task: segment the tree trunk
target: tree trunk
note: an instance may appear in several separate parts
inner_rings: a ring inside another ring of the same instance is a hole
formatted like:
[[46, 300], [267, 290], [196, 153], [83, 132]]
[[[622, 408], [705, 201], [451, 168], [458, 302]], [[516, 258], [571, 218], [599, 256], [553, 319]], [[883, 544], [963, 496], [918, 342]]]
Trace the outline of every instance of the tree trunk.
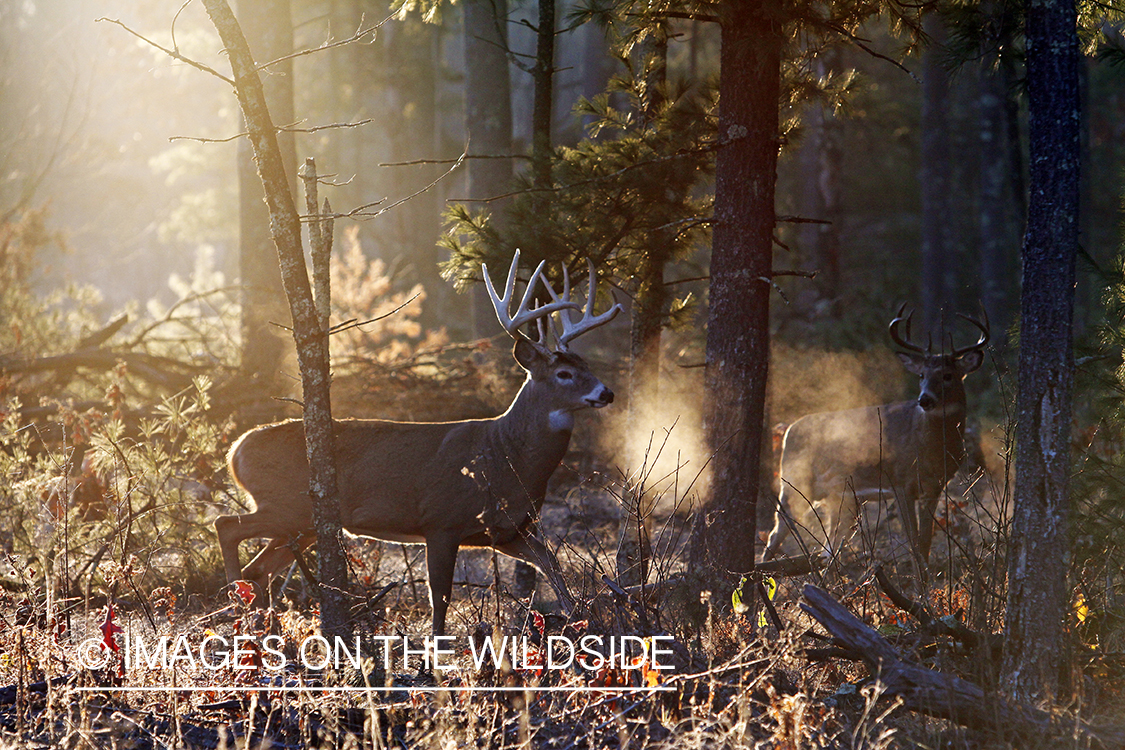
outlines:
[[[665, 229], [653, 233], [637, 270], [636, 285], [631, 313], [630, 364], [630, 419], [635, 422], [639, 415], [650, 411], [656, 404], [659, 392], [661, 337], [666, 313], [667, 295], [664, 279], [664, 269], [672, 255], [674, 230]], [[645, 72], [643, 110], [640, 114], [647, 127], [662, 105], [662, 94], [666, 80], [667, 39], [661, 30], [656, 30], [640, 46], [640, 64]]]
[[1078, 57], [1075, 0], [1032, 0], [1026, 5], [1027, 81], [1029, 108], [1030, 201], [1023, 251], [1023, 281], [1018, 382], [1016, 484], [1011, 549], [1009, 553], [1007, 635], [1003, 669], [1005, 686], [1020, 700], [1048, 699], [1056, 694], [1060, 664], [1066, 651], [1064, 620], [1067, 607], [1068, 543], [1067, 538], [1069, 447], [1073, 369], [1072, 331], [1078, 223], [1079, 151]]
[[[534, 199], [538, 205], [537, 214], [545, 216], [548, 210], [548, 190], [553, 186], [552, 169], [552, 120], [555, 31], [556, 17], [555, 0], [538, 0], [538, 23], [536, 31], [537, 48], [536, 61], [533, 71], [534, 88], [533, 95], [531, 168], [533, 184], [537, 191]], [[535, 589], [536, 569], [528, 563], [516, 561], [514, 590], [518, 597], [525, 598]], [[531, 258], [542, 259], [546, 253], [545, 243], [541, 236], [533, 236]]]
[[310, 473], [310, 490], [318, 547], [318, 572], [321, 590], [321, 627], [325, 637], [346, 636], [349, 629], [347, 598], [347, 567], [340, 541], [341, 530], [336, 483], [333, 425], [330, 402], [330, 380], [327, 329], [320, 324], [305, 265], [300, 223], [265, 94], [246, 40], [226, 0], [204, 0], [204, 7], [220, 35], [233, 69], [235, 89], [254, 151], [271, 221], [270, 226], [292, 319], [304, 399], [304, 428]]
[[[538, 0], [537, 50], [533, 76], [534, 83], [532, 125], [532, 150], [531, 161], [533, 186], [541, 191], [551, 188], [552, 118], [554, 58], [556, 12], [554, 0]], [[543, 192], [538, 192], [538, 200], [547, 201]], [[542, 249], [536, 248], [536, 255], [540, 254]]]
[[923, 94], [921, 136], [921, 167], [920, 172], [922, 273], [921, 278], [922, 321], [927, 332], [937, 330], [941, 321], [941, 310], [951, 302], [948, 278], [952, 272], [951, 255], [953, 248], [949, 228], [952, 217], [950, 169], [949, 76], [941, 60], [946, 35], [944, 22], [932, 12], [925, 21], [925, 29], [931, 40], [922, 55], [923, 77]]
[[771, 284], [778, 132], [780, 66], [782, 42], [781, 11], [777, 0], [749, 3], [733, 0], [723, 6], [720, 66], [719, 149], [716, 162], [714, 224], [706, 353], [706, 392], [705, 431], [713, 455], [710, 500], [705, 523], [698, 526], [693, 544], [693, 565], [713, 577], [737, 576], [753, 569], [761, 445], [769, 354], [769, 301]]
[[[260, 380], [267, 390], [275, 379], [287, 345], [275, 323], [287, 324], [283, 289], [270, 229], [270, 215], [262, 199], [262, 186], [255, 161], [255, 154], [249, 140], [241, 139], [238, 144], [240, 277], [242, 288], [242, 367], [246, 374]], [[293, 52], [293, 33], [289, 0], [240, 0], [238, 7], [244, 33], [253, 55], [262, 62], [274, 60]], [[272, 67], [263, 84], [267, 104], [273, 116], [284, 125], [294, 122], [292, 60]], [[282, 133], [277, 138], [289, 191], [293, 194], [296, 165], [295, 141], [292, 133]]]
[[[804, 217], [829, 222], [802, 224], [799, 233], [804, 269], [816, 272], [816, 279], [808, 285], [808, 293], [801, 295], [805, 315], [816, 317], [823, 313], [833, 317], [839, 314], [840, 274], [840, 226], [842, 219], [840, 187], [843, 156], [840, 140], [840, 126], [831, 110], [819, 102], [812, 102], [807, 111], [808, 132], [802, 154], [804, 188], [800, 210]], [[816, 62], [818, 75], [824, 77], [838, 73], [841, 67], [838, 47], [829, 47], [819, 55]]]
[[1000, 71], [994, 67], [992, 59], [986, 59], [979, 71], [979, 87], [977, 105], [980, 156], [978, 177], [980, 198], [978, 215], [979, 223], [979, 244], [982, 302], [991, 322], [995, 340], [1002, 339], [1011, 321], [1012, 313], [1013, 281], [1016, 277], [1013, 249], [1015, 245], [1010, 194], [1010, 172], [1013, 167], [1009, 162], [1006, 83]]
[[[510, 73], [506, 51], [508, 47], [506, 28], [508, 12], [507, 0], [463, 0], [463, 37], [465, 74], [465, 124], [470, 156], [500, 156], [512, 153], [512, 121]], [[509, 189], [514, 174], [511, 159], [488, 158], [468, 160], [468, 195], [476, 200], [498, 196]], [[496, 332], [496, 321], [492, 306], [483, 285], [475, 284], [472, 291], [473, 335], [477, 338], [489, 337]], [[504, 204], [490, 204], [493, 221], [500, 221]]]

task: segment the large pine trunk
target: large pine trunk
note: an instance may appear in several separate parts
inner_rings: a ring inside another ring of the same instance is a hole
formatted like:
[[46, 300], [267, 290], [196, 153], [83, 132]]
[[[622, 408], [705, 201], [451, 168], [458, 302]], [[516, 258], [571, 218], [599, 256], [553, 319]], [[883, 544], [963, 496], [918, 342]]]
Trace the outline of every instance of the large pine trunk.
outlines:
[[[512, 120], [510, 72], [506, 53], [507, 43], [506, 29], [508, 9], [506, 0], [463, 0], [463, 32], [465, 75], [465, 121], [470, 156], [486, 156], [491, 158], [471, 159], [468, 163], [468, 190], [471, 198], [479, 200], [496, 197], [508, 191], [513, 175], [511, 159], [494, 158], [512, 153]], [[475, 284], [472, 291], [473, 335], [478, 338], [491, 337], [497, 328], [492, 306], [483, 285]], [[502, 202], [491, 205], [493, 222], [501, 222], [503, 210]]]
[[1030, 197], [1024, 247], [1017, 413], [1017, 444], [1015, 502], [1008, 573], [1009, 586], [1003, 684], [1021, 700], [1045, 699], [1056, 694], [1060, 664], [1066, 653], [1064, 622], [1067, 602], [1067, 537], [1069, 448], [1073, 370], [1072, 328], [1078, 223], [1079, 149], [1078, 54], [1074, 0], [1036, 0], [1027, 4], [1027, 84], [1029, 103]]
[[950, 79], [943, 60], [946, 33], [944, 22], [932, 12], [925, 22], [925, 30], [932, 40], [922, 55], [923, 79], [920, 185], [921, 211], [921, 290], [923, 327], [925, 331], [937, 331], [941, 322], [941, 310], [953, 301], [949, 280], [953, 270], [952, 255], [954, 247], [951, 228], [952, 217], [950, 123], [948, 113], [950, 102]]
[[732, 0], [723, 6], [719, 122], [712, 256], [706, 356], [706, 434], [711, 455], [712, 481], [706, 520], [693, 541], [693, 558], [702, 571], [719, 577], [753, 570], [759, 471], [769, 354], [769, 313], [775, 209], [774, 202], [778, 148], [779, 85], [782, 39], [781, 12], [776, 0], [753, 3]]

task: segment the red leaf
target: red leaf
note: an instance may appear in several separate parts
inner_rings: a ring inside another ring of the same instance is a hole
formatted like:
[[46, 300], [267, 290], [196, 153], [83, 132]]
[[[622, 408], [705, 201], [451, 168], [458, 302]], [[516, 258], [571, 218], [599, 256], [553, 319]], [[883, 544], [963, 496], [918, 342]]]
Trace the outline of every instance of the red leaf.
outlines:
[[120, 651], [120, 647], [115, 640], [115, 634], [123, 632], [122, 628], [115, 623], [114, 618], [114, 606], [111, 604], [107, 606], [105, 618], [100, 626], [103, 637], [101, 644], [102, 648], [115, 652]]
[[254, 589], [253, 584], [245, 580], [238, 580], [233, 583], [234, 588], [231, 594], [231, 598], [236, 601], [240, 599], [244, 606], [250, 606], [254, 600], [256, 596]]

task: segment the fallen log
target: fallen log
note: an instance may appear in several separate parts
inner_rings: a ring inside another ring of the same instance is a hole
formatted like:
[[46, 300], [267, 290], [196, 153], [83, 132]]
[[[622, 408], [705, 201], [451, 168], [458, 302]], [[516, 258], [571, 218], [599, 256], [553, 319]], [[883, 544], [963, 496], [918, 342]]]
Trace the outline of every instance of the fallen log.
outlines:
[[886, 694], [900, 696], [909, 710], [944, 719], [1002, 738], [1018, 747], [1057, 746], [1053, 743], [1083, 741], [1107, 748], [1121, 748], [1125, 743], [1125, 727], [1094, 728], [1079, 721], [1068, 721], [1039, 709], [1014, 702], [997, 692], [987, 692], [979, 686], [958, 677], [942, 673], [902, 659], [892, 645], [871, 627], [862, 622], [822, 589], [808, 583], [802, 591], [806, 600], [800, 607], [824, 626], [843, 647], [860, 655], [874, 678], [884, 687]]

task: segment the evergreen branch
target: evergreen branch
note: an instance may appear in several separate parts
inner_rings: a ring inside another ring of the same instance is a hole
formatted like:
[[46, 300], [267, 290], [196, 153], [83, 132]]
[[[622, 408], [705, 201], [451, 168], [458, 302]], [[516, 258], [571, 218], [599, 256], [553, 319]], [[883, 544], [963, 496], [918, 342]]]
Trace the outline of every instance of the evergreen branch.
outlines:
[[449, 198], [446, 202], [473, 202], [490, 203], [520, 195], [540, 193], [562, 192], [613, 179], [636, 169], [683, 157], [704, 154], [717, 150], [734, 139], [726, 140], [694, 149], [686, 149], [662, 156], [628, 165], [614, 172], [604, 175], [593, 177], [563, 186], [539, 187], [531, 187], [506, 193], [488, 198], [475, 199], [471, 198]]
[[715, 15], [697, 12], [685, 11], [667, 11], [659, 14], [665, 18], [689, 20], [705, 22], [721, 23], [720, 17]]
[[825, 27], [848, 39], [863, 51], [872, 56], [890, 63], [904, 72], [913, 80], [917, 83], [921, 83], [920, 79], [911, 71], [898, 61], [888, 56], [878, 52], [869, 46], [864, 39], [858, 36], [837, 23], [825, 22]]

